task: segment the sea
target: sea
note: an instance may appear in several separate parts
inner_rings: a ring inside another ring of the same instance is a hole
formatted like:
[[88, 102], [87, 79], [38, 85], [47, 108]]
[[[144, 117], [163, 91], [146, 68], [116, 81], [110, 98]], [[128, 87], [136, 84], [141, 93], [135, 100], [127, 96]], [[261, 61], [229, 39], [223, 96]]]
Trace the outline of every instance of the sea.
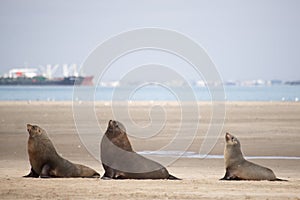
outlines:
[[[201, 159], [205, 158], [206, 159], [224, 159], [224, 155], [208, 155], [200, 154], [195, 152], [187, 151], [140, 151], [139, 154], [147, 156], [148, 155], [160, 157], [172, 157], [177, 158], [179, 157], [184, 158]], [[268, 159], [287, 160], [300, 160], [300, 156], [245, 156], [246, 159], [254, 160], [255, 159], [264, 159], [264, 160]]]
[[[93, 100], [98, 101], [111, 101], [115, 100], [122, 101], [172, 101], [212, 101], [212, 91], [205, 87], [192, 87], [192, 94], [193, 98], [191, 98], [191, 92], [179, 87], [174, 92], [169, 88], [154, 86], [143, 87], [133, 91], [129, 88], [122, 88], [102, 87], [80, 86], [79, 90], [83, 92], [89, 92], [93, 94]], [[272, 86], [224, 86], [225, 93], [224, 100], [227, 101], [256, 101], [277, 102], [279, 101], [298, 102], [300, 98], [300, 85], [274, 85]], [[80, 99], [80, 97], [74, 95], [74, 86], [0, 86], [0, 101], [71, 101]], [[179, 91], [181, 95], [188, 98], [182, 98], [175, 93]]]

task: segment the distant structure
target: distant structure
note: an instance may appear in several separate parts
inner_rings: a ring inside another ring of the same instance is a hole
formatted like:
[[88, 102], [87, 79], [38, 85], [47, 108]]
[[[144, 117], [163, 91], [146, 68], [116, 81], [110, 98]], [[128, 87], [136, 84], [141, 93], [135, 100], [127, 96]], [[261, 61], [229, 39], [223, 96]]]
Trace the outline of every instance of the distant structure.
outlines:
[[300, 85], [300, 80], [296, 81], [289, 81], [285, 82], [285, 84], [290, 85]]
[[20, 68], [16, 69], [13, 69], [9, 70], [8, 77], [11, 78], [26, 77], [31, 78], [37, 76], [38, 69], [34, 68]]
[[277, 79], [269, 81], [271, 82], [271, 85], [281, 85], [283, 83], [282, 80], [278, 80]]
[[62, 75], [63, 73], [63, 77], [67, 77], [71, 76], [78, 77], [79, 75], [79, 74], [77, 70], [77, 64], [70, 64], [72, 65], [65, 64], [61, 65], [57, 64], [55, 65], [47, 64], [46, 67], [41, 66], [39, 67], [41, 70], [44, 76], [49, 79], [52, 79], [59, 69], [60, 69], [61, 73]]

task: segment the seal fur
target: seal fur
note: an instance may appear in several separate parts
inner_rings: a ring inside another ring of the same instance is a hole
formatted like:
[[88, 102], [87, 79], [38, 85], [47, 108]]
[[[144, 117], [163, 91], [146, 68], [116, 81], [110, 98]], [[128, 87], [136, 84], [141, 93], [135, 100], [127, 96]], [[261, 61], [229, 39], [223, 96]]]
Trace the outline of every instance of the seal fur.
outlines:
[[123, 124], [117, 121], [109, 120], [108, 127], [102, 139], [101, 144], [101, 159], [103, 167], [105, 172], [102, 178], [105, 179], [172, 179], [176, 180], [177, 178], [169, 174], [168, 170], [160, 164], [154, 161], [144, 157], [136, 153], [133, 149], [127, 136], [126, 130]]
[[219, 180], [258, 180], [281, 181], [286, 181], [281, 179], [276, 178], [274, 172], [270, 169], [251, 162], [245, 159], [241, 150], [241, 145], [238, 139], [234, 136], [229, 133], [226, 133], [225, 137], [226, 145], [225, 143], [224, 156], [226, 172], [225, 175], [222, 179]]
[[75, 164], [61, 157], [57, 152], [53, 144], [49, 138], [45, 130], [40, 127], [36, 125], [27, 124], [27, 130], [29, 134], [28, 145], [28, 151], [29, 159], [31, 166], [31, 170], [29, 174], [23, 177], [39, 177], [43, 178], [56, 177], [77, 177], [96, 178], [101, 176], [94, 170], [86, 166], [78, 164]]

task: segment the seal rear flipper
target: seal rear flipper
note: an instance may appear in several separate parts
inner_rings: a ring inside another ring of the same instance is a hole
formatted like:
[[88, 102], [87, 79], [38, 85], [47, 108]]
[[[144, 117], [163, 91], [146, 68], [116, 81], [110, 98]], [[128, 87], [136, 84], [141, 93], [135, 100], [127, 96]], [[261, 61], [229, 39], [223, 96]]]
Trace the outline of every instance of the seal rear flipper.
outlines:
[[32, 167], [31, 170], [29, 174], [22, 177], [29, 178], [30, 177], [34, 178], [38, 178], [39, 176], [40, 175], [36, 173], [33, 169]]
[[104, 176], [102, 176], [101, 179], [104, 180], [111, 180], [112, 178]]
[[275, 180], [270, 180], [273, 181], [288, 181], [288, 180], [276, 178]]
[[183, 180], [181, 179], [176, 177], [170, 174], [169, 175], [168, 179], [171, 180]]
[[40, 177], [43, 178], [50, 178], [50, 172], [49, 174], [50, 169], [50, 165], [46, 164], [45, 164], [42, 169]]
[[93, 178], [100, 178], [101, 175], [98, 173], [96, 171], [92, 177]]

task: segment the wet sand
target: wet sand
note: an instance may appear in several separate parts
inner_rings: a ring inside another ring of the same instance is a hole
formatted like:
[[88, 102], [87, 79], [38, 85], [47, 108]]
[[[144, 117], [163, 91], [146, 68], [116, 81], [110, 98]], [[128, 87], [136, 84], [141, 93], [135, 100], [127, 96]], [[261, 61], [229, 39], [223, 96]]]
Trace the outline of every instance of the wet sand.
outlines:
[[[103, 170], [99, 161], [89, 154], [80, 140], [76, 131], [72, 109], [72, 102], [0, 102], [0, 195], [1, 199], [114, 199], [300, 199], [299, 191], [300, 187], [300, 160], [262, 159], [251, 160], [272, 169], [279, 178], [288, 179], [288, 182], [250, 181], [233, 181], [229, 182], [217, 180], [225, 175], [223, 159], [208, 159], [180, 158], [167, 167], [170, 173], [183, 179], [179, 181], [163, 180], [108, 180], [75, 178], [63, 179], [44, 179], [22, 178], [30, 169], [27, 152], [27, 144], [28, 134], [26, 130], [26, 123], [37, 124], [46, 129], [58, 152], [64, 157], [72, 161], [87, 165], [103, 174]], [[300, 103], [294, 102], [231, 102], [226, 104], [226, 114], [224, 126], [215, 146], [209, 154], [214, 155], [222, 155], [224, 147], [224, 132], [229, 132], [237, 136], [241, 142], [244, 154], [248, 156], [300, 156]], [[158, 134], [150, 138], [142, 140], [136, 137], [130, 137], [133, 146], [136, 151], [147, 151], [156, 150], [169, 142], [180, 121], [180, 112], [174, 103], [165, 102], [164, 104], [167, 114], [167, 123], [164, 129]], [[199, 130], [188, 151], [198, 152], [210, 123], [211, 111], [211, 105], [205, 102], [199, 104], [201, 116]], [[149, 123], [148, 102], [143, 102], [130, 105], [132, 119], [138, 124], [143, 125]], [[108, 103], [98, 102], [95, 107], [97, 118], [101, 128], [105, 130], [108, 120], [114, 118]], [[188, 119], [189, 123], [194, 123], [194, 119]]]

